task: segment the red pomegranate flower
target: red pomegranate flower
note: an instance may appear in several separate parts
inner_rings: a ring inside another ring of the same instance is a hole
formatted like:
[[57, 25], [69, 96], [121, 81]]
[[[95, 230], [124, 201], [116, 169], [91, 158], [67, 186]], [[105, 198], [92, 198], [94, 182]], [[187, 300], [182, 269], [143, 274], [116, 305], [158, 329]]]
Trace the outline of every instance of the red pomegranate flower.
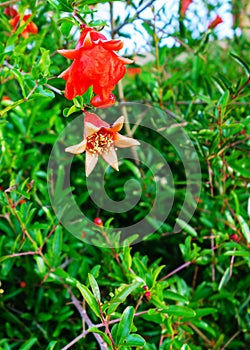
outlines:
[[218, 14], [215, 19], [211, 21], [208, 25], [208, 29], [213, 29], [218, 25], [223, 22], [223, 20]]
[[85, 166], [86, 176], [90, 175], [97, 163], [99, 155], [111, 166], [118, 171], [118, 161], [114, 146], [115, 147], [125, 148], [139, 145], [139, 142], [136, 140], [122, 135], [117, 132], [122, 129], [124, 121], [124, 117], [123, 116], [117, 119], [112, 125], [112, 126], [100, 119], [96, 114], [85, 112], [84, 125], [84, 140], [80, 143], [76, 145], [72, 146], [66, 148], [65, 151], [75, 154], [79, 154], [86, 151], [86, 159]]
[[58, 50], [59, 53], [65, 57], [73, 60], [72, 65], [66, 70], [59, 75], [59, 78], [63, 78], [66, 82], [65, 97], [71, 100], [76, 96], [84, 94], [90, 86], [93, 86], [93, 91], [96, 95], [91, 99], [91, 104], [96, 107], [107, 107], [114, 104], [115, 100], [115, 97], [112, 93], [113, 89], [120, 79], [122, 79], [126, 71], [125, 64], [132, 63], [132, 60], [124, 58], [118, 56], [114, 51], [120, 50], [123, 46], [123, 42], [120, 40], [109, 40], [102, 34], [93, 29], [94, 28], [85, 27], [81, 34], [80, 38], [74, 50]]
[[[13, 31], [14, 32], [17, 30], [19, 26], [23, 26], [28, 20], [31, 16], [31, 14], [24, 15], [20, 22], [20, 16], [18, 12], [13, 8], [11, 7], [7, 7], [4, 11], [4, 12], [7, 16], [12, 17], [9, 21]], [[37, 34], [38, 30], [38, 29], [34, 22], [30, 21], [26, 26], [22, 32], [22, 34], [21, 32], [22, 37], [27, 38], [29, 35], [30, 34], [28, 33]]]

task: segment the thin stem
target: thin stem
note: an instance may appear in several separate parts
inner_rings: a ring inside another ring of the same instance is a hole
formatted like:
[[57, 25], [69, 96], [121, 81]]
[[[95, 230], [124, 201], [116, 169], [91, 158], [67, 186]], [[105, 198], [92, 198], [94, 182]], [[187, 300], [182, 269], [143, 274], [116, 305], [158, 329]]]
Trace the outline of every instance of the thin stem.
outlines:
[[221, 350], [225, 350], [228, 345], [243, 331], [240, 330], [236, 332], [225, 344], [221, 349]]
[[[66, 286], [65, 286], [68, 291], [69, 295], [70, 294], [73, 305], [74, 304], [81, 316], [84, 321], [87, 324], [89, 328], [95, 326], [90, 319], [87, 314], [85, 308], [84, 310], [82, 306], [71, 290]], [[103, 340], [99, 334], [93, 333], [99, 345], [101, 350], [106, 350], [108, 349], [106, 345]], [[67, 346], [60, 350], [65, 350], [69, 348], [71, 345], [69, 346], [72, 342], [67, 345]], [[82, 333], [84, 334], [88, 331], [86, 331]], [[78, 338], [77, 342], [79, 340]]]
[[123, 28], [123, 27], [129, 23], [131, 23], [136, 19], [137, 19], [141, 12], [142, 12], [147, 8], [151, 6], [154, 2], [156, 0], [150, 0], [149, 2], [142, 7], [138, 9], [133, 17], [131, 19], [130, 17], [128, 18], [122, 23], [115, 28], [113, 30], [113, 35], [114, 35], [119, 32], [119, 30]]
[[212, 282], [215, 282], [215, 264], [214, 259], [215, 255], [214, 248], [215, 244], [214, 246], [214, 236], [212, 230], [211, 231], [211, 243], [212, 259], [212, 266], [211, 264], [212, 272]]
[[11, 0], [4, 2], [0, 4], [0, 7], [4, 7], [15, 3], [19, 2], [19, 0]]
[[180, 271], [193, 263], [193, 261], [188, 261], [190, 262], [187, 262], [177, 268], [171, 272], [167, 275], [160, 279], [159, 282], [164, 281], [166, 279], [167, 279], [176, 273]]
[[[64, 347], [60, 350], [66, 350], [68, 349], [80, 340], [86, 336], [89, 332], [88, 328], [87, 330], [82, 333], [75, 338], [69, 343]], [[134, 314], [134, 317], [137, 317], [144, 314], [147, 314], [149, 310], [145, 311], [142, 311]], [[119, 318], [109, 321], [109, 325], [112, 324], [114, 324], [120, 322], [121, 318]], [[94, 325], [95, 328], [101, 328], [105, 326], [103, 325], [105, 324], [102, 323]], [[153, 310], [157, 310], [155, 309], [150, 309]], [[102, 349], [106, 349], [108, 348], [104, 348]]]
[[187, 322], [189, 323], [185, 323], [189, 326], [202, 338], [205, 342], [209, 344], [209, 346], [212, 346], [212, 342], [199, 330], [196, 326], [191, 323]]
[[44, 84], [44, 86], [45, 86], [49, 89], [59, 94], [59, 95], [63, 95], [62, 91], [56, 88], [49, 84]]

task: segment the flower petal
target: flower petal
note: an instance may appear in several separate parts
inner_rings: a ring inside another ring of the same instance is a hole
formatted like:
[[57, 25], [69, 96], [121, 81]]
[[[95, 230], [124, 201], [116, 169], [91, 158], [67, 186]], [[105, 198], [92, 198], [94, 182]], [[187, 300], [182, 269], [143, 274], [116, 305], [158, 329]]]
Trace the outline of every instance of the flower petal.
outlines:
[[109, 152], [105, 152], [101, 155], [104, 160], [117, 171], [119, 171], [118, 165], [118, 161], [116, 153], [114, 147], [110, 147], [108, 151]]
[[90, 34], [90, 32], [88, 32], [85, 37], [84, 41], [83, 42], [82, 48], [87, 49], [91, 48], [93, 45]]
[[101, 43], [103, 47], [107, 50], [117, 51], [123, 48], [124, 43], [121, 40], [117, 39], [116, 40], [112, 40], [102, 41], [101, 39]]
[[62, 79], [67, 80], [69, 78], [70, 72], [71, 67], [68, 68], [59, 75], [58, 78], [64, 78]]
[[99, 131], [100, 129], [100, 127], [96, 126], [91, 123], [87, 122], [84, 123], [85, 128], [84, 132], [86, 137], [87, 137]]
[[87, 178], [91, 173], [95, 167], [97, 163], [98, 159], [98, 156], [96, 155], [91, 154], [90, 152], [86, 151], [85, 169], [85, 170]]
[[124, 122], [124, 117], [122, 116], [118, 118], [113, 124], [111, 129], [113, 130], [111, 131], [117, 132], [121, 130], [123, 126]]
[[73, 154], [80, 154], [84, 152], [86, 148], [86, 140], [83, 140], [82, 142], [76, 145], [71, 146], [66, 148], [65, 151]]
[[125, 136], [118, 133], [117, 133], [115, 141], [114, 140], [114, 145], [117, 147], [121, 148], [125, 148], [135, 146], [137, 146], [141, 144], [136, 140], [132, 138], [128, 137]]
[[67, 50], [61, 49], [63, 50], [57, 50], [58, 53], [67, 58], [72, 60], [77, 58], [79, 54], [79, 51], [77, 50]]

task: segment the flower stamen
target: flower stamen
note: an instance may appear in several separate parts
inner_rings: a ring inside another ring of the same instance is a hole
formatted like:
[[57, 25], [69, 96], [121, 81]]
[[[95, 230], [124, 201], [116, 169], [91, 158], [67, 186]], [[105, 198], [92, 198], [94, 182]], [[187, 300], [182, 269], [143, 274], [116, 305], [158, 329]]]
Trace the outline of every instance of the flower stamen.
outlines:
[[111, 146], [113, 146], [114, 142], [114, 136], [113, 132], [110, 131], [105, 128], [101, 128], [99, 131], [87, 137], [87, 144], [86, 148], [90, 153], [94, 154], [98, 154], [100, 155], [108, 151]]

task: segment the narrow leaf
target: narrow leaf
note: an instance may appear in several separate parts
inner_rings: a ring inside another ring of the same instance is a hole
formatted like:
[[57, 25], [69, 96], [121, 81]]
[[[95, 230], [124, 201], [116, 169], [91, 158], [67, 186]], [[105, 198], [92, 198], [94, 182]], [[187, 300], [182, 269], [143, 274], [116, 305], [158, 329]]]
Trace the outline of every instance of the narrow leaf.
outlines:
[[126, 339], [131, 331], [133, 322], [134, 312], [134, 308], [131, 306], [130, 306], [126, 308], [123, 313], [120, 321], [118, 326], [117, 335], [117, 340], [118, 344], [120, 344], [122, 343], [124, 339]]
[[88, 276], [89, 282], [93, 293], [96, 299], [100, 302], [101, 299], [99, 287], [97, 282], [93, 275], [89, 273]]
[[101, 318], [100, 315], [98, 304], [94, 296], [87, 287], [82, 284], [78, 282], [76, 286], [80, 291], [82, 295], [86, 301], [89, 306], [95, 314], [97, 317]]

